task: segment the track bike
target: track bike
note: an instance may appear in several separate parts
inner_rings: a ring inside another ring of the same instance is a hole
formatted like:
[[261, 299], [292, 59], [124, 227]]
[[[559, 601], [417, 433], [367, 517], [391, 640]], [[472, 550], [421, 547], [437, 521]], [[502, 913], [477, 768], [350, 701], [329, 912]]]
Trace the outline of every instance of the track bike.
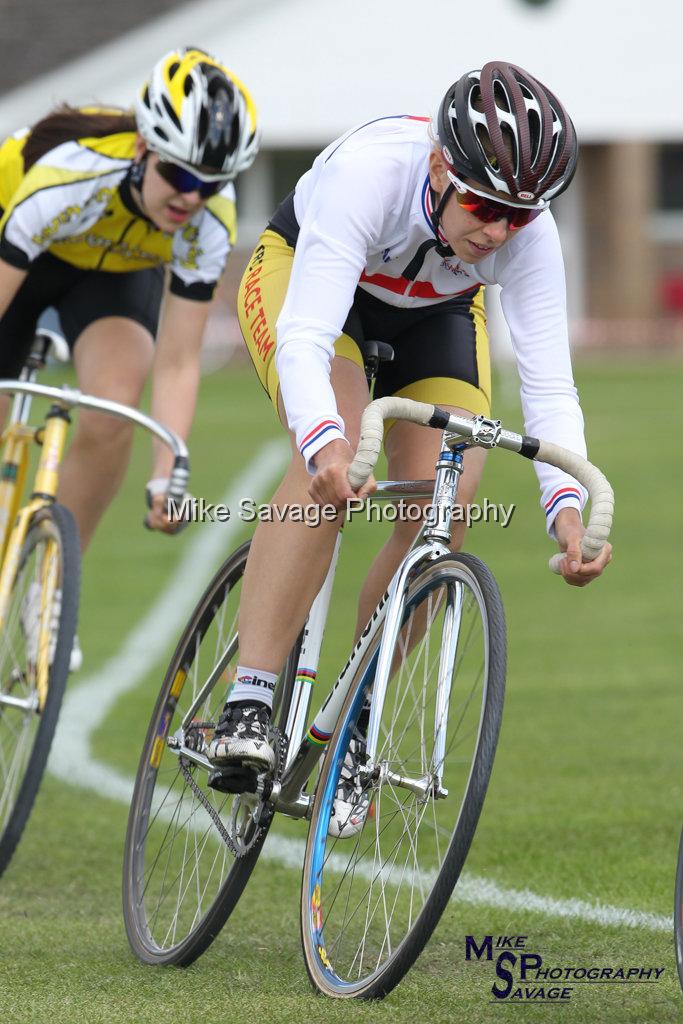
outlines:
[[[65, 689], [77, 622], [80, 578], [80, 545], [76, 524], [70, 511], [56, 501], [61, 463], [71, 421], [70, 410], [83, 408], [109, 414], [144, 428], [168, 446], [175, 456], [169, 493], [182, 500], [188, 477], [187, 450], [182, 440], [153, 419], [128, 406], [87, 395], [69, 387], [56, 388], [35, 383], [36, 375], [62, 340], [51, 331], [38, 330], [31, 354], [18, 380], [0, 380], [0, 394], [15, 395], [10, 417], [2, 436], [4, 448], [0, 470], [0, 875], [9, 863], [29, 817], [44, 772]], [[51, 403], [41, 425], [30, 425], [29, 418], [33, 397], [48, 399]], [[32, 446], [40, 446], [40, 459], [29, 487]]]
[[[256, 863], [276, 813], [309, 822], [306, 844], [276, 834], [271, 840], [303, 867], [300, 907], [302, 947], [309, 976], [316, 991], [337, 998], [382, 998], [400, 981], [424, 947], [449, 900], [462, 869], [479, 819], [492, 767], [502, 715], [506, 660], [505, 622], [501, 598], [493, 575], [475, 555], [450, 551], [451, 521], [467, 447], [503, 448], [562, 468], [586, 485], [593, 504], [582, 551], [586, 561], [596, 557], [608, 537], [613, 511], [613, 493], [602, 473], [585, 460], [553, 444], [503, 430], [498, 420], [453, 416], [431, 405], [383, 397], [364, 410], [359, 447], [348, 477], [356, 490], [372, 472], [380, 449], [384, 418], [404, 418], [444, 432], [434, 481], [381, 481], [373, 500], [431, 499], [430, 513], [312, 723], [307, 724], [339, 548], [339, 537], [330, 570], [276, 687], [271, 739], [277, 756], [274, 772], [261, 774], [249, 792], [231, 793], [229, 780], [205, 756], [240, 656], [237, 616], [248, 542], [232, 553], [208, 585], [180, 639], [163, 682], [143, 746], [130, 810], [124, 857], [123, 911], [131, 949], [145, 964], [189, 965], [209, 946], [237, 904]], [[340, 782], [353, 794], [352, 802], [339, 800]]]

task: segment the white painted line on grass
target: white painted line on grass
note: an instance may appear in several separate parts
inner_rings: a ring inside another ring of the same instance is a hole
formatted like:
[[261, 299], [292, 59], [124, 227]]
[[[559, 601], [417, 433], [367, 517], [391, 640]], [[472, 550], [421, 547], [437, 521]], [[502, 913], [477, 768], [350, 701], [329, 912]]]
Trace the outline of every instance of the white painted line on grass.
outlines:
[[[62, 709], [48, 765], [50, 772], [67, 782], [74, 783], [126, 802], [130, 801], [132, 781], [108, 765], [97, 761], [92, 754], [90, 740], [120, 697], [137, 686], [140, 680], [159, 662], [172, 639], [180, 634], [192, 610], [212, 575], [230, 551], [243, 524], [234, 513], [230, 520], [196, 527], [193, 540], [187, 547], [163, 594], [125, 640], [118, 653], [94, 674], [68, 690]], [[290, 449], [286, 440], [278, 439], [267, 443], [223, 495], [222, 501], [232, 510], [238, 508], [240, 499], [261, 493], [283, 467]]]
[[[225, 523], [216, 523], [197, 531], [195, 539], [187, 548], [165, 592], [148, 614], [128, 636], [117, 655], [99, 671], [68, 691], [62, 710], [48, 766], [51, 773], [68, 783], [92, 790], [102, 796], [128, 804], [132, 796], [134, 780], [108, 764], [97, 761], [92, 753], [90, 740], [121, 696], [135, 687], [160, 659], [172, 638], [180, 633], [188, 616], [220, 559], [232, 546], [240, 521], [234, 518]], [[464, 873], [457, 885], [454, 898], [456, 902], [583, 921], [607, 927], [624, 927], [669, 932], [673, 925], [667, 916], [577, 899], [556, 899], [525, 890], [506, 888], [486, 879]], [[236, 508], [241, 497], [252, 495], [282, 467], [289, 445], [275, 440], [263, 448], [246, 471], [232, 484], [222, 500], [229, 508]], [[285, 867], [302, 870], [305, 841], [270, 833], [260, 857]], [[357, 872], [372, 871], [371, 865], [357, 865]]]
[[[547, 916], [581, 920], [609, 927], [626, 927], [669, 932], [673, 929], [672, 920], [665, 916], [576, 899], [556, 899], [539, 895], [528, 890], [517, 890], [501, 886], [494, 882], [464, 872], [457, 884], [453, 898], [454, 903], [464, 903], [524, 912], [536, 912]], [[300, 871], [303, 866], [305, 841], [270, 833], [261, 856]], [[369, 882], [377, 879], [377, 869], [370, 860], [355, 863], [354, 874]], [[327, 860], [332, 869], [341, 873], [346, 871], [348, 858], [333, 853]], [[432, 881], [427, 871], [422, 878], [423, 883]]]

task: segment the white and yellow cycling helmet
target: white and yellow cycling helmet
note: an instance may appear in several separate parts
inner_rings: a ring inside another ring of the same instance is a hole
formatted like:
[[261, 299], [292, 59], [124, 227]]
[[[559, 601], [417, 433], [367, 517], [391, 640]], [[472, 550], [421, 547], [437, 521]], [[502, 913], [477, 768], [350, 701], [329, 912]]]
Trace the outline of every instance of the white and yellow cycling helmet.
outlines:
[[139, 131], [149, 148], [166, 160], [187, 168], [203, 180], [214, 181], [233, 178], [251, 165], [258, 151], [260, 137], [254, 103], [247, 89], [221, 62], [204, 51], [196, 48], [184, 48], [169, 52], [154, 65], [149, 81], [144, 84], [136, 101], [136, 118]]

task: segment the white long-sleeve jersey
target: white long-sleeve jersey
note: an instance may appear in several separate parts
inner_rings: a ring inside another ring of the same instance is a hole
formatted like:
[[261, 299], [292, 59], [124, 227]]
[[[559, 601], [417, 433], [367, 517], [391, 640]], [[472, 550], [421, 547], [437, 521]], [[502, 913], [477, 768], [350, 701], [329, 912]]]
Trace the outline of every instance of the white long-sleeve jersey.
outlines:
[[[379, 119], [354, 129], [327, 147], [297, 183], [293, 200], [299, 229], [288, 292], [277, 323], [276, 365], [288, 421], [308, 465], [318, 450], [345, 433], [329, 378], [335, 340], [341, 333], [358, 285], [387, 304], [401, 308], [429, 306], [485, 284], [500, 284], [503, 311], [509, 326], [521, 382], [521, 395], [526, 433], [555, 442], [585, 457], [583, 418], [572, 376], [567, 327], [564, 266], [556, 225], [550, 211], [546, 211], [475, 266], [429, 249], [414, 281], [403, 273], [423, 242], [436, 239], [431, 217], [428, 160], [431, 147], [427, 118], [398, 116]], [[587, 495], [577, 481], [551, 466], [535, 463], [549, 532], [561, 506], [583, 507]]]

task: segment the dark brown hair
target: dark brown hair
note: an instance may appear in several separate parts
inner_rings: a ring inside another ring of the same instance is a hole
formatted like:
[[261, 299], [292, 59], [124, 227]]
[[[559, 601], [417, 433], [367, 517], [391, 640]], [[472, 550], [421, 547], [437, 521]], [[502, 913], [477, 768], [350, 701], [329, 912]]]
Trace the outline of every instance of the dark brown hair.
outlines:
[[113, 108], [85, 110], [62, 104], [33, 126], [25, 144], [23, 152], [25, 172], [29, 170], [45, 153], [67, 141], [81, 138], [100, 137], [121, 132], [135, 132], [137, 129], [135, 117], [132, 112]]

